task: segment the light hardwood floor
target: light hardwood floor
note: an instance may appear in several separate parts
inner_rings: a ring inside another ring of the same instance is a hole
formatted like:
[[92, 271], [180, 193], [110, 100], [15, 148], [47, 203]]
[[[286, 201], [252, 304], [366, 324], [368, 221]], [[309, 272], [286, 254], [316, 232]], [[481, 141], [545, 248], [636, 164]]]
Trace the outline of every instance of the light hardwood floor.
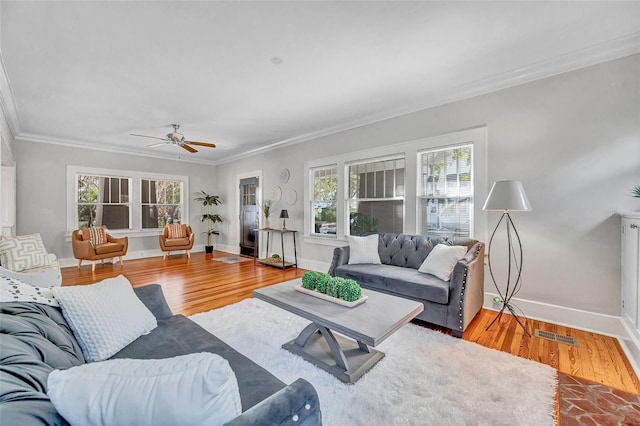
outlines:
[[[93, 274], [90, 265], [81, 267], [62, 268], [63, 285], [87, 284], [120, 274], [124, 275], [136, 286], [154, 283], [161, 284], [170, 307], [176, 313], [190, 315], [234, 303], [251, 296], [254, 289], [300, 277], [306, 270], [293, 268], [285, 271], [266, 266], [254, 266], [252, 261], [229, 265], [212, 259], [231, 255], [223, 252], [215, 252], [213, 258], [208, 258], [202, 253], [193, 253], [190, 260], [183, 254], [176, 254], [164, 261], [162, 257], [125, 261], [124, 266], [107, 264], [103, 266], [97, 265]], [[539, 329], [577, 338], [579, 346], [575, 347], [535, 337], [528, 338], [510, 315], [504, 315], [499, 324], [495, 323], [489, 331], [484, 330], [496, 313], [488, 310], [482, 310], [463, 334], [463, 338], [481, 345], [547, 364], [563, 372], [631, 393], [640, 394], [640, 383], [616, 339], [610, 337], [538, 321], [529, 321], [529, 330]]]

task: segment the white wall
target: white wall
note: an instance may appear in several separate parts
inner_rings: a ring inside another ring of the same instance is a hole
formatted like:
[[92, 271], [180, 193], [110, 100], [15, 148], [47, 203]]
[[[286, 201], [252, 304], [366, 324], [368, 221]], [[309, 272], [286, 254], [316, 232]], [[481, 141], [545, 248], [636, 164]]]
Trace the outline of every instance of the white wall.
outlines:
[[[129, 155], [33, 142], [19, 141], [15, 143], [14, 149], [17, 165], [17, 235], [40, 232], [48, 250], [63, 259], [73, 259], [71, 244], [67, 238], [66, 211], [66, 165], [183, 175], [189, 176], [190, 217], [184, 221], [191, 224], [196, 234], [196, 245], [203, 245], [206, 241], [201, 233], [205, 228], [198, 218], [202, 213], [202, 207], [193, 201], [193, 193], [200, 190], [216, 193], [216, 185], [214, 179], [214, 166]], [[159, 253], [158, 236], [148, 237], [129, 238], [129, 257]], [[229, 220], [226, 216], [222, 219]]]
[[[640, 210], [637, 200], [629, 196], [630, 188], [640, 183], [640, 98], [639, 90], [640, 54], [481, 96], [391, 119], [221, 165], [215, 171], [220, 193], [230, 199], [235, 193], [235, 175], [255, 170], [263, 170], [263, 188], [268, 192], [273, 185], [280, 184], [285, 192], [294, 188], [300, 196], [296, 205], [287, 207], [289, 212], [288, 228], [302, 230], [303, 162], [307, 160], [409, 141], [484, 125], [488, 128], [488, 180], [517, 179], [522, 181], [533, 207], [533, 212], [512, 214], [524, 245], [524, 284], [519, 298], [611, 315], [620, 315], [620, 221], [614, 212]], [[330, 262], [333, 247], [302, 242], [297, 247], [306, 267], [325, 266]], [[238, 246], [238, 237], [235, 222], [227, 222], [219, 242], [231, 249]], [[229, 200], [220, 210], [229, 218], [236, 213], [235, 201]], [[279, 183], [279, 171], [286, 166], [292, 172], [288, 184]], [[488, 219], [490, 229], [497, 222], [499, 215], [490, 212]], [[492, 283], [486, 279], [486, 290], [491, 291]]]

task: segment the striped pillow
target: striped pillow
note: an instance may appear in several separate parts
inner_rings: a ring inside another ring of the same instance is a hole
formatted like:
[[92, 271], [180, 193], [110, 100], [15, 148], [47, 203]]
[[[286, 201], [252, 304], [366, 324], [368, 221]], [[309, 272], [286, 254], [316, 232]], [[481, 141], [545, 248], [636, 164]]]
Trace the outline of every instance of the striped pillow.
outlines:
[[167, 225], [168, 229], [168, 239], [186, 238], [187, 234], [186, 229], [186, 225], [180, 224], [169, 224], [171, 225]]
[[107, 242], [106, 229], [103, 225], [99, 227], [84, 228], [80, 231], [82, 231], [82, 240], [89, 240], [93, 246], [94, 245], [103, 244]]

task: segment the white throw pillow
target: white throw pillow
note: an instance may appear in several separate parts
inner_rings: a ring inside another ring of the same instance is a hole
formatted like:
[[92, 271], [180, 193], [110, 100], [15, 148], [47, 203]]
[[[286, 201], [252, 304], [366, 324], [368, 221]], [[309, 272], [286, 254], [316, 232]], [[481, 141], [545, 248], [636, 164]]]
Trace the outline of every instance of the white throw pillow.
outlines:
[[443, 244], [437, 244], [432, 250], [417, 271], [431, 274], [445, 281], [449, 281], [453, 270], [457, 262], [464, 257], [468, 250], [466, 246], [459, 246], [455, 245], [451, 246]]
[[83, 365], [64, 370], [53, 370], [48, 377], [47, 393], [58, 412], [72, 425], [221, 425], [238, 416], [242, 410], [237, 380], [226, 359], [211, 353], [198, 353], [166, 359], [150, 360], [119, 359]]
[[348, 237], [349, 243], [349, 259], [348, 264], [381, 264], [380, 258], [378, 252], [378, 244], [379, 238], [378, 234], [363, 237], [351, 236]]
[[59, 306], [52, 292], [52, 287], [38, 287], [32, 286], [18, 279], [9, 277], [1, 276], [0, 279], [0, 302], [30, 302], [44, 304], [56, 307]]
[[93, 284], [89, 285], [64, 286], [52, 288], [54, 296], [60, 305], [64, 316], [72, 330], [82, 350], [85, 359], [89, 362], [105, 360], [110, 357], [142, 335], [147, 334], [158, 326], [153, 314], [136, 296], [130, 283], [123, 275]]

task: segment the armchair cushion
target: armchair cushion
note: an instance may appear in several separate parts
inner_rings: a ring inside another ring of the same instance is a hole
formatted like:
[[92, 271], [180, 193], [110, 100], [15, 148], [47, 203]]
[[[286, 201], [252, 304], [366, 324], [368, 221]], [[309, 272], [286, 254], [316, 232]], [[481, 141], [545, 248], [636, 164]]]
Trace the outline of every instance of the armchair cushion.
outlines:
[[99, 244], [94, 246], [95, 253], [99, 255], [104, 254], [118, 252], [123, 250], [124, 248], [124, 244], [117, 243], [111, 242], [105, 242], [107, 243]]
[[189, 246], [190, 242], [189, 238], [175, 238], [171, 239], [167, 239], [164, 244], [168, 247]]
[[41, 237], [39, 233], [26, 235], [13, 237], [7, 237], [0, 239], [0, 264], [5, 268], [17, 272], [38, 267], [48, 266], [55, 262], [55, 256], [48, 255]]
[[94, 245], [102, 244], [107, 242], [107, 238], [106, 227], [102, 226], [98, 227], [85, 228], [81, 229], [82, 239], [84, 241], [90, 241]]
[[169, 224], [168, 226], [167, 224], [168, 235], [168, 239], [179, 239], [188, 238], [187, 228], [187, 224]]

